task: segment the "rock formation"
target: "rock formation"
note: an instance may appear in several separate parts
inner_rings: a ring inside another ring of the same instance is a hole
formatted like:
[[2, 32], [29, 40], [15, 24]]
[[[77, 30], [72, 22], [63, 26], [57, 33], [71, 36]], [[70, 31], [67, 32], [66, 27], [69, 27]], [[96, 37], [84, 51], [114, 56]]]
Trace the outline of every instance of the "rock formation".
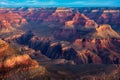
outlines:
[[71, 21], [68, 21], [64, 24], [67, 26], [73, 27], [76, 26], [80, 26], [88, 28], [94, 28], [98, 26], [96, 22], [95, 21], [90, 19], [86, 16], [85, 15], [80, 13], [77, 11], [75, 15]]
[[27, 21], [24, 17], [23, 19], [23, 15], [22, 17], [20, 14], [13, 12], [10, 10], [8, 11], [7, 11], [4, 13], [0, 13], [0, 32], [9, 32], [15, 30], [14, 28], [17, 27], [21, 26], [27, 23]]
[[[16, 76], [18, 79], [29, 79], [31, 78], [29, 77], [34, 76], [35, 73], [38, 73], [36, 72], [32, 72], [32, 70], [38, 70], [38, 72], [40, 72], [41, 75], [45, 73], [45, 68], [40, 66], [39, 65], [37, 62], [38, 61], [33, 60], [28, 56], [30, 55], [25, 54], [21, 54], [20, 52], [8, 45], [9, 44], [5, 42], [0, 39], [0, 73], [1, 71], [0, 75], [0, 79], [12, 79], [14, 78], [16, 80]], [[31, 76], [29, 76], [30, 74]], [[25, 76], [27, 77], [24, 77]]]
[[66, 23], [64, 22], [71, 19], [73, 15], [72, 9], [66, 8], [58, 8], [54, 11], [56, 12], [54, 12], [50, 15], [46, 21], [51, 22], [55, 23], [53, 22], [55, 22], [63, 24]]
[[[114, 42], [118, 44], [119, 44], [119, 41], [118, 40], [110, 39], [89, 39], [85, 38], [87, 39], [77, 39], [74, 43], [74, 44], [76, 47], [77, 49], [78, 47], [78, 54], [80, 54], [80, 57], [83, 56], [85, 57], [83, 61], [87, 59], [88, 60], [86, 56], [89, 55], [89, 59], [90, 58], [92, 63], [94, 63], [94, 61], [99, 61], [95, 63], [105, 63], [105, 64], [109, 63], [114, 64], [112, 63], [117, 64], [115, 63], [119, 64], [120, 55], [119, 54], [119, 49], [116, 49], [118, 50], [115, 49], [120, 47], [118, 46], [117, 45], [112, 42]], [[97, 60], [94, 60], [93, 61], [93, 56], [94, 58], [95, 59]], [[81, 49], [83, 50], [81, 53]], [[96, 59], [95, 57], [97, 57]], [[82, 59], [81, 57], [80, 59]]]
[[120, 36], [117, 32], [113, 30], [111, 26], [107, 24], [102, 24], [104, 25], [100, 25], [97, 29], [96, 27], [97, 32], [94, 34], [94, 36], [104, 38], [120, 38]]

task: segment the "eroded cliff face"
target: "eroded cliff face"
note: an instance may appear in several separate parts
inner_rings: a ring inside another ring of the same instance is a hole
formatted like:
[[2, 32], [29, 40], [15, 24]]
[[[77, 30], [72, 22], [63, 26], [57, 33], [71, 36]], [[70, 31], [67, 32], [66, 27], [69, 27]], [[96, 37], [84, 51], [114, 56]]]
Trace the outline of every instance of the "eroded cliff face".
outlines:
[[43, 22], [51, 23], [56, 24], [54, 23], [59, 23], [63, 25], [71, 27], [74, 26], [83, 26], [87, 28], [93, 28], [98, 27], [98, 23], [99, 25], [102, 24], [109, 24], [113, 26], [111, 27], [118, 26], [119, 26], [120, 22], [119, 24], [119, 16], [120, 18], [119, 12], [120, 14], [119, 8], [112, 8], [114, 9], [107, 8], [109, 9], [105, 8], [79, 8], [81, 9], [77, 8], [52, 8], [48, 9], [50, 8], [44, 9], [41, 8], [35, 9], [30, 8], [25, 11], [23, 10], [25, 9], [23, 9], [19, 11], [21, 15], [25, 17], [28, 21], [32, 21], [33, 20], [38, 22], [42, 22], [45, 23]]
[[13, 12], [13, 11], [9, 9], [10, 10], [5, 10], [3, 13], [0, 9], [0, 32], [5, 33], [6, 33], [16, 30], [15, 28], [22, 26], [25, 24], [27, 24], [27, 21], [24, 17], [23, 19], [23, 15], [22, 17], [19, 13]]
[[119, 21], [120, 14], [119, 16], [120, 11], [118, 10], [104, 10], [103, 12], [99, 17], [97, 21], [102, 24], [103, 23], [110, 24], [113, 25], [111, 24], [115, 25], [113, 24], [119, 25], [120, 24]]
[[120, 35], [111, 28], [110, 25], [104, 24], [106, 25], [102, 25], [98, 28], [96, 28], [96, 32], [91, 35], [91, 37], [84, 38], [78, 39], [75, 40], [73, 44], [77, 47], [75, 48], [78, 49], [78, 52], [80, 59], [85, 59], [82, 61], [85, 61], [85, 63], [90, 61], [90, 63], [103, 63], [107, 64], [108, 63], [119, 64], [120, 62], [119, 63], [120, 59], [119, 61], [120, 58], [119, 51], [120, 53], [119, 49], [119, 45], [114, 44], [116, 43], [118, 44], [120, 43], [119, 41]]
[[55, 23], [54, 22], [60, 23], [64, 25], [64, 23], [68, 20], [69, 20], [73, 17], [74, 13], [73, 14], [71, 7], [70, 9], [68, 8], [58, 8], [55, 10], [56, 11], [52, 13], [46, 20], [46, 21], [51, 22]]
[[[80, 57], [83, 56], [85, 56], [85, 58], [79, 58], [81, 59], [85, 59], [82, 61], [86, 61], [87, 60], [87, 62], [91, 61], [91, 63], [106, 63], [104, 64], [108, 63], [119, 64], [120, 62], [119, 63], [120, 59], [119, 50], [120, 49], [116, 50], [116, 46], [118, 48], [120, 48], [113, 43], [113, 42], [117, 42], [118, 44], [120, 43], [116, 40], [112, 39], [79, 39], [75, 41], [74, 45], [76, 45], [76, 48], [83, 49], [81, 52], [81, 50], [79, 51], [78, 49]], [[90, 59], [89, 61], [88, 58]], [[86, 57], [87, 55], [88, 57]], [[94, 62], [95, 61], [97, 62]]]
[[65, 24], [66, 26], [71, 27], [80, 26], [88, 28], [93, 28], [98, 27], [98, 24], [93, 20], [92, 20], [83, 14], [81, 14], [78, 10], [75, 14], [75, 15], [72, 19], [71, 21], [67, 21]]
[[44, 22], [53, 12], [54, 14], [55, 9], [53, 8], [54, 9], [50, 8], [52, 9], [46, 9], [42, 8], [40, 9], [27, 9], [29, 10], [23, 13], [25, 14], [22, 14], [27, 20], [31, 22], [31, 21], [38, 22]]
[[17, 13], [15, 13], [11, 11], [10, 11], [8, 12], [7, 12], [3, 14], [1, 12], [0, 17], [0, 21], [7, 27], [11, 26], [16, 27], [21, 25], [27, 23], [26, 19], [22, 17], [22, 16]]
[[84, 15], [86, 15], [90, 18], [94, 20], [99, 24], [109, 24], [113, 26], [114, 27], [115, 26], [119, 26], [120, 22], [119, 24], [119, 20], [120, 14], [119, 16], [120, 11], [119, 8], [115, 8], [117, 9], [94, 9], [90, 11], [82, 12], [86, 14]]
[[[21, 44], [27, 45], [31, 48], [35, 49], [36, 51], [40, 50], [42, 54], [52, 59], [62, 59], [71, 60], [75, 60], [76, 54], [77, 54], [75, 50], [71, 47], [69, 45], [71, 44], [68, 42], [63, 42], [65, 41], [61, 42], [63, 41], [59, 42], [55, 42], [57, 41], [53, 42], [51, 39], [47, 38], [41, 38], [34, 36], [33, 35], [30, 39], [26, 40], [27, 37], [28, 39], [28, 36], [23, 36], [25, 37], [21, 36], [21, 38], [18, 38], [17, 41], [20, 45]], [[25, 43], [22, 43], [22, 42], [25, 38]], [[22, 39], [22, 40], [19, 39], [23, 38]]]

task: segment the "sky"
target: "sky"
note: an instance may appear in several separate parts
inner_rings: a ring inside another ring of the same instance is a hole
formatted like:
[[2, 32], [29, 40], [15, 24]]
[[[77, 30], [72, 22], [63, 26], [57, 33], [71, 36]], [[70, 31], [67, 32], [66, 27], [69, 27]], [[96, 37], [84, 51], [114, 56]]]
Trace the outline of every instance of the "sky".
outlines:
[[0, 7], [120, 7], [120, 0], [0, 0]]

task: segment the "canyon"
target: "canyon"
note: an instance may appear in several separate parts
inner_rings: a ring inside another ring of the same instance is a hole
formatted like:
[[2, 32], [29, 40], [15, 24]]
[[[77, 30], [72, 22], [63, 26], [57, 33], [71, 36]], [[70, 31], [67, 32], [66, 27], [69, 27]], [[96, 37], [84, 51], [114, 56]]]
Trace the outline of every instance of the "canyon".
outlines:
[[[113, 64], [91, 64], [75, 65], [67, 64], [69, 63], [64, 64], [58, 63], [56, 64], [52, 63], [51, 65], [50, 60], [46, 62], [48, 63], [42, 64], [42, 61], [37, 61], [31, 58], [30, 57], [27, 53], [22, 53], [18, 50], [6, 42], [0, 39], [0, 79], [11, 80], [19, 80], [23, 79], [30, 80], [40, 80], [38, 79], [45, 80], [57, 80], [55, 79], [59, 80], [63, 79], [64, 80], [69, 79], [76, 80], [80, 79], [81, 80], [87, 79], [88, 80], [94, 80], [92, 79], [99, 80], [99, 79], [102, 80], [104, 79], [107, 80], [111, 79], [112, 80], [119, 80], [120, 78], [120, 68], [118, 64], [117, 65]], [[52, 44], [51, 46], [55, 45], [56, 44]], [[36, 56], [39, 57], [39, 55]], [[54, 62], [53, 60], [52, 62]], [[70, 76], [71, 75], [73, 76]]]
[[104, 7], [104, 8], [95, 7], [89, 8], [85, 7], [79, 8], [58, 8], [53, 8], [0, 8], [0, 65], [0, 79], [12, 80], [17, 78], [21, 79], [32, 80], [40, 80], [38, 79], [47, 80], [57, 80], [61, 79], [82, 80], [119, 80], [120, 70], [119, 63], [120, 65], [120, 26], [119, 28], [120, 22], [120, 8], [114, 7], [108, 8]]

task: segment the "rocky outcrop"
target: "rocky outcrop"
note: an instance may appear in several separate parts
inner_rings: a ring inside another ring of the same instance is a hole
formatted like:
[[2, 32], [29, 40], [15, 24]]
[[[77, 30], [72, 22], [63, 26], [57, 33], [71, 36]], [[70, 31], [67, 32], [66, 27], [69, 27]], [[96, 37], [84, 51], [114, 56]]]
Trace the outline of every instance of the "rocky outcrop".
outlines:
[[5, 12], [1, 12], [0, 10], [0, 32], [3, 33], [7, 33], [15, 30], [16, 27], [18, 27], [22, 26], [27, 23], [27, 20], [24, 18], [22, 18], [24, 17], [19, 14], [15, 12], [14, 12], [10, 9], [6, 10], [8, 9], [5, 9]]
[[62, 54], [61, 55], [62, 51], [62, 47], [61, 44], [57, 43], [54, 43], [50, 44], [50, 46], [48, 48], [47, 52], [44, 54], [50, 58], [56, 59], [60, 57]]
[[93, 20], [86, 20], [85, 24], [85, 28], [97, 28], [98, 26], [98, 24]]
[[114, 26], [119, 26], [120, 22], [119, 24], [119, 20], [120, 14], [119, 16], [120, 12], [120, 9], [118, 8], [112, 8], [114, 9], [109, 8], [105, 8], [101, 9], [103, 8], [98, 8], [94, 9], [90, 8], [92, 9], [90, 11], [86, 9], [86, 12], [82, 12], [89, 17], [89, 18], [94, 20], [99, 24], [108, 24], [112, 25], [113, 28], [117, 28]]
[[[28, 56], [30, 55], [24, 54], [22, 55], [20, 52], [8, 45], [9, 44], [5, 42], [0, 39], [0, 70], [1, 74], [0, 75], [0, 79], [14, 79], [12, 78], [16, 79], [17, 76], [19, 80], [20, 79], [30, 79], [31, 76], [28, 76], [30, 75], [34, 75], [34, 73], [38, 73], [36, 72], [30, 72], [33, 70], [38, 70], [38, 72], [40, 72], [41, 75], [45, 73], [45, 68], [40, 66], [39, 65], [37, 62], [38, 61], [33, 60]], [[28, 74], [30, 74], [28, 75], [26, 75], [26, 73]], [[24, 74], [21, 74], [22, 73]], [[24, 77], [25, 76], [27, 77]]]
[[56, 10], [54, 8], [48, 9], [41, 8], [35, 9], [30, 9], [29, 7], [28, 11], [27, 11], [23, 13], [21, 13], [28, 21], [29, 22], [39, 22], [40, 23], [45, 21], [46, 23], [46, 19]]
[[42, 54], [52, 59], [62, 59], [71, 60], [75, 60], [76, 55], [77, 53], [72, 47], [68, 47], [70, 44], [66, 42], [55, 42], [57, 41], [53, 42], [51, 39], [47, 38], [40, 38], [36, 36], [33, 36], [29, 37], [29, 35], [27, 34], [31, 34], [30, 33], [26, 34], [28, 33], [24, 34], [22, 35], [28, 35], [28, 36], [21, 36], [20, 38], [16, 39], [19, 44], [22, 44], [27, 45], [31, 48], [37, 51], [39, 51], [40, 50]]
[[[89, 39], [85, 38], [87, 39], [79, 39], [74, 42], [74, 44], [76, 47], [77, 48], [78, 48], [78, 51], [81, 51], [79, 52], [80, 56], [80, 57], [83, 56], [86, 58], [83, 58], [84, 60], [82, 61], [87, 60], [89, 60], [86, 57], [87, 56], [89, 55], [89, 58], [91, 58], [91, 62], [95, 63], [93, 62], [95, 61], [99, 61], [96, 63], [105, 63], [105, 64], [109, 63], [114, 64], [112, 63], [117, 64], [119, 64], [120, 62], [119, 48], [118, 50], [119, 47], [112, 42], [117, 42], [115, 43], [119, 44], [119, 41], [115, 39]], [[82, 49], [83, 51], [87, 51], [86, 52], [82, 52], [84, 53], [82, 54], [81, 50], [79, 50], [79, 49]], [[85, 49], [87, 49], [87, 50], [83, 50]], [[97, 60], [92, 60], [95, 59]], [[117, 47], [117, 51], [116, 49]], [[86, 56], [84, 56], [85, 54]], [[81, 59], [82, 59], [82, 58], [79, 58]]]
[[11, 27], [10, 23], [9, 23], [5, 21], [0, 21], [0, 33], [6, 33], [11, 31], [15, 29]]
[[66, 26], [74, 27], [75, 26], [80, 26], [88, 28], [94, 28], [98, 26], [96, 22], [95, 21], [90, 19], [86, 16], [85, 15], [80, 13], [77, 11], [75, 15], [72, 20], [65, 23]]
[[12, 48], [10, 47], [12, 46], [10, 46], [5, 42], [1, 40], [0, 41], [0, 53], [1, 61], [0, 59], [1, 63], [0, 61], [1, 66], [0, 68], [3, 68], [1, 67], [5, 68], [13, 68], [17, 65], [22, 65], [20, 66], [24, 65], [22, 66], [27, 65], [32, 66], [33, 65], [37, 65], [38, 67], [37, 62], [33, 61], [27, 54], [23, 55], [21, 55], [19, 51], [17, 52], [18, 51]]
[[3, 14], [0, 14], [0, 21], [7, 27], [11, 26], [18, 27], [19, 26], [27, 23], [26, 19], [22, 17], [22, 16], [17, 13], [15, 13], [11, 11], [8, 12]]
[[120, 38], [120, 36], [117, 32], [113, 30], [111, 26], [107, 24], [102, 24], [104, 25], [100, 25], [97, 29], [96, 27], [97, 32], [94, 34], [92, 35], [96, 37], [107, 38]]
[[66, 45], [70, 46], [68, 44], [70, 43], [64, 42], [59, 42], [61, 43], [57, 42], [53, 42], [47, 39], [43, 39], [43, 40], [39, 38], [36, 38], [35, 40], [34, 36], [30, 41], [28, 45], [30, 46], [28, 47], [35, 49], [36, 50], [40, 50], [42, 54], [43, 54], [48, 57], [52, 59], [62, 59], [71, 60], [75, 60], [76, 54], [77, 54], [75, 50], [73, 48], [65, 46]]
[[120, 19], [119, 20], [120, 14], [119, 16], [120, 11], [118, 10], [103, 10], [103, 12], [99, 17], [97, 21], [99, 23], [104, 24], [102, 23], [106, 24], [117, 25], [117, 27], [120, 23], [119, 21]]
[[[46, 69], [43, 67], [39, 66], [37, 62], [34, 60], [33, 60], [26, 54], [23, 55], [18, 52], [10, 46], [5, 42], [2, 40], [0, 40], [0, 60], [0, 70], [1, 74], [0, 75], [0, 79], [5, 79], [10, 80], [14, 79], [15, 80], [20, 80], [22, 79], [31, 80], [29, 79], [33, 80], [42, 79], [40, 80], [53, 79], [72, 79], [70, 80], [79, 79], [83, 80], [85, 79], [89, 79], [91, 80], [96, 79], [94, 80], [103, 79], [107, 80], [114, 79], [119, 79], [120, 71], [119, 65], [115, 65], [107, 64], [108, 65], [102, 64], [103, 65], [97, 64], [91, 64], [78, 65], [74, 65], [68, 64], [68, 63], [63, 65], [62, 63], [66, 62], [66, 60], [62, 60], [54, 61], [57, 65], [48, 65], [48, 63], [45, 67], [47, 68], [47, 72]], [[81, 58], [81, 59], [85, 59], [91, 61], [88, 63], [91, 63], [93, 60], [95, 63], [100, 61], [96, 54], [93, 54], [89, 51], [81, 51], [81, 54], [79, 54]], [[61, 49], [65, 52], [64, 53], [63, 55], [69, 56], [69, 58], [71, 58], [70, 55], [74, 56], [74, 54], [71, 54], [75, 51], [71, 48], [66, 46], [69, 44], [67, 42], [65, 46], [65, 42], [61, 42], [63, 47], [65, 48]], [[51, 46], [61, 45], [60, 44], [60, 43], [52, 43]], [[87, 58], [85, 56], [91, 56]], [[53, 47], [49, 49], [51, 50]], [[1, 56], [2, 54], [2, 58]], [[89, 55], [90, 54], [92, 55]], [[82, 57], [83, 56], [85, 57]]]
[[101, 64], [102, 62], [101, 58], [95, 53], [88, 49], [85, 49], [78, 51], [78, 55], [77, 53], [78, 58], [76, 59], [76, 63], [77, 63], [80, 64], [78, 63], [87, 64], [91, 64], [89, 63], [97, 64]]
[[0, 53], [4, 52], [8, 47], [8, 46], [5, 42], [0, 39]]
[[[16, 39], [19, 44], [21, 44], [26, 45], [35, 50], [38, 51], [40, 50], [42, 54], [48, 57], [48, 58], [55, 59], [61, 59], [72, 60], [76, 63], [78, 64], [83, 63], [81, 64], [90, 63], [105, 63], [105, 64], [109, 63], [114, 64], [118, 64], [120, 63], [119, 60], [120, 58], [119, 51], [120, 53], [119, 48], [120, 45], [117, 45], [120, 43], [118, 39], [118, 38], [113, 37], [109, 37], [108, 36], [104, 34], [104, 35], [108, 37], [105, 38], [92, 37], [77, 39], [77, 38], [73, 40], [73, 45], [69, 43], [71, 42], [54, 41], [54, 39], [52, 39], [45, 37], [41, 37], [33, 36], [35, 35], [31, 32], [24, 33], [21, 37]], [[102, 26], [103, 28], [99, 27], [98, 30], [99, 31], [104, 31], [104, 28], [106, 29], [110, 29], [112, 33], [111, 27], [108, 24], [107, 28], [106, 26]], [[105, 32], [107, 32], [106, 30]]]
[[45, 20], [52, 23], [56, 22], [59, 23], [64, 24], [65, 22], [66, 21], [71, 19], [73, 15], [72, 9], [70, 8], [71, 9], [67, 8], [58, 8], [54, 11], [56, 12], [54, 12]]

